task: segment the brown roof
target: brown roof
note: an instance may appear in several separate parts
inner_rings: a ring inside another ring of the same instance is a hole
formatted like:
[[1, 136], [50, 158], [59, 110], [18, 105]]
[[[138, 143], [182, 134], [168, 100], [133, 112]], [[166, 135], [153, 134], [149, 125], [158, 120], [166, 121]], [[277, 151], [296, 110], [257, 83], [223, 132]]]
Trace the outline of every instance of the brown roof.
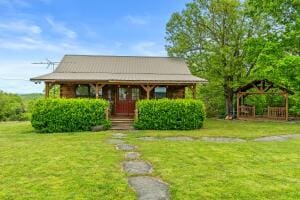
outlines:
[[186, 83], [207, 82], [206, 80], [192, 75], [183, 59], [167, 57], [153, 57], [131, 56], [102, 56], [80, 55], [65, 55], [60, 63], [53, 73], [31, 78], [32, 81], [80, 81], [78, 80], [87, 81], [123, 81], [146, 82], [182, 82]]

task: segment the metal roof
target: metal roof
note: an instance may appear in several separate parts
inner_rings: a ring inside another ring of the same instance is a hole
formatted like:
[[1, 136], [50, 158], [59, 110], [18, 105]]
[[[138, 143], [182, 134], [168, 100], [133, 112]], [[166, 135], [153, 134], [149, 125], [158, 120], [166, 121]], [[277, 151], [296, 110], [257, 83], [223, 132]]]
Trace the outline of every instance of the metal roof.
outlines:
[[106, 81], [124, 81], [147, 82], [183, 82], [187, 83], [192, 82], [207, 82], [206, 80], [192, 75], [183, 59], [167, 57], [153, 57], [131, 56], [103, 56], [81, 55], [65, 55], [60, 63], [53, 73], [31, 78], [32, 81]]

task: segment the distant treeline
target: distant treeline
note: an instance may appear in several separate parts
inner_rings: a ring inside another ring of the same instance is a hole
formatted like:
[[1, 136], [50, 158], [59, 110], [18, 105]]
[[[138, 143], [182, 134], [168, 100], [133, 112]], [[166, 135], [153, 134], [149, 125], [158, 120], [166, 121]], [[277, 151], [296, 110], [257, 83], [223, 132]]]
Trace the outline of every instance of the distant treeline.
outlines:
[[21, 95], [9, 93], [4, 92], [0, 90], [0, 121], [18, 121], [29, 120], [30, 116], [30, 111], [32, 103], [37, 99], [39, 99], [43, 97], [43, 95], [41, 94], [23, 94]]

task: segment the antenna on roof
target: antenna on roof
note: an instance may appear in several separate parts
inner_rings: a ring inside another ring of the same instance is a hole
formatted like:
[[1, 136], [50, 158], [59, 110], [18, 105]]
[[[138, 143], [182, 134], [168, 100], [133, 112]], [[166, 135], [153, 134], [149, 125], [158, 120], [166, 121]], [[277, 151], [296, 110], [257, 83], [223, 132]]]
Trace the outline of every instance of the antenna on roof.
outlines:
[[59, 64], [61, 62], [54, 62], [50, 60], [47, 58], [46, 57], [45, 61], [39, 62], [35, 62], [31, 64], [47, 65], [46, 66], [47, 69], [52, 68], [52, 71], [54, 71], [55, 67], [55, 65]]

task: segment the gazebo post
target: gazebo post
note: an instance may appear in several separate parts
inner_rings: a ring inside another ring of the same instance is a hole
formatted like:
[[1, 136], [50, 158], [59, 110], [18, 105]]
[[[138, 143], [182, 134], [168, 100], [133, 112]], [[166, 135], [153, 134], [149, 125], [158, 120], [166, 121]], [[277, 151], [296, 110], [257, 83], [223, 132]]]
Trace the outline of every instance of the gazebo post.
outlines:
[[239, 115], [240, 109], [239, 110], [240, 102], [239, 104], [240, 100], [240, 92], [238, 92], [237, 95], [237, 119], [239, 119]]
[[288, 111], [288, 93], [285, 92], [285, 96], [284, 94], [285, 98], [285, 107], [286, 111], [285, 116], [285, 120], [288, 121], [288, 114], [289, 116]]

